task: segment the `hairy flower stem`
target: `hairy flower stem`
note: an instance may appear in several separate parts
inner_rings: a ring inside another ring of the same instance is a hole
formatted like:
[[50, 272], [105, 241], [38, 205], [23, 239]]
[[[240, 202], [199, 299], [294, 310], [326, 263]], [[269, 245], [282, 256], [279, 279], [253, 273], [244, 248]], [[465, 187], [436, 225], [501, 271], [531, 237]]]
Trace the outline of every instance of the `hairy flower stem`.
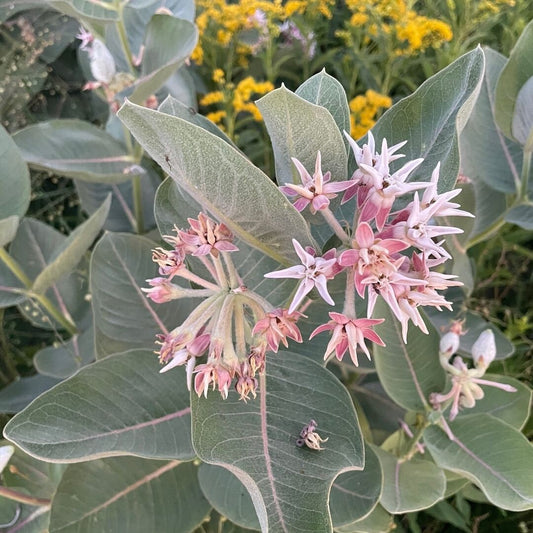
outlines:
[[134, 209], [136, 224], [136, 232], [140, 234], [144, 233], [144, 218], [142, 202], [141, 176], [137, 175], [132, 180], [133, 192], [132, 190], [133, 196]]
[[343, 310], [343, 314], [348, 317], [352, 318], [356, 318], [355, 301], [355, 291], [354, 278], [353, 273], [351, 269], [346, 270], [347, 279], [345, 291], [345, 297]]
[[222, 253], [223, 258], [226, 265], [226, 269], [229, 275], [230, 281], [230, 287], [234, 289], [239, 287], [243, 285], [242, 280], [238, 274], [233, 262], [229, 253]]
[[185, 269], [181, 269], [178, 273], [179, 276], [192, 282], [207, 289], [209, 289], [217, 292], [221, 289], [219, 286], [208, 281], [204, 279], [190, 271]]
[[320, 212], [328, 224], [337, 236], [342, 242], [344, 244], [348, 246], [350, 245], [350, 238], [329, 208], [321, 209]]
[[59, 310], [57, 308], [51, 300], [43, 294], [37, 294], [32, 292], [31, 290], [33, 283], [22, 270], [18, 264], [6, 251], [3, 247], [0, 247], [0, 258], [10, 270], [25, 286], [26, 290], [22, 291], [29, 297], [37, 301], [50, 315], [56, 321], [67, 331], [72, 335], [76, 335], [77, 331], [76, 325], [72, 322]]
[[234, 318], [234, 327], [236, 343], [237, 355], [242, 358], [246, 356], [246, 349], [245, 324], [245, 319], [243, 305], [243, 303], [237, 296], [234, 301], [234, 308], [233, 312]]
[[211, 255], [211, 259], [215, 267], [216, 273], [216, 277], [218, 284], [220, 288], [226, 288], [230, 287], [226, 274], [224, 270], [222, 262], [219, 256], [215, 256]]
[[10, 500], [33, 506], [48, 506], [51, 504], [51, 500], [42, 498], [38, 498], [30, 496], [21, 492], [16, 491], [6, 487], [0, 486], [0, 496], [4, 497]]

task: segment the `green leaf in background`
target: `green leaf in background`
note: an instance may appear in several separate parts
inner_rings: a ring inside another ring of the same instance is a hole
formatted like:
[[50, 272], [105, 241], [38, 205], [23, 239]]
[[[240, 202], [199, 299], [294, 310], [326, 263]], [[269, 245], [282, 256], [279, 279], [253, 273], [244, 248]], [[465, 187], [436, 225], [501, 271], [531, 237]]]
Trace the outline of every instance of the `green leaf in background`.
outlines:
[[32, 287], [32, 291], [38, 294], [44, 293], [50, 286], [74, 270], [80, 262], [82, 257], [92, 244], [100, 232], [103, 226], [108, 214], [111, 202], [111, 198], [109, 195], [99, 209], [87, 220], [76, 228], [67, 238], [51, 259], [48, 264], [35, 279]]
[[66, 342], [58, 346], [49, 346], [37, 352], [34, 357], [33, 362], [35, 368], [40, 374], [59, 379], [64, 379], [71, 376], [82, 367], [94, 361], [95, 357], [94, 350], [94, 332], [91, 327], [79, 335], [74, 336]]
[[393, 169], [403, 165], [405, 161], [421, 157], [425, 160], [412, 174], [411, 181], [428, 181], [437, 163], [441, 161], [439, 187], [439, 193], [453, 188], [459, 171], [459, 157], [458, 136], [467, 121], [480, 89], [484, 70], [484, 52], [479, 47], [463, 55], [447, 67], [428, 79], [411, 95], [405, 98], [386, 111], [371, 130], [379, 146], [383, 137], [387, 139], [389, 147], [404, 140], [409, 141], [401, 150], [407, 157], [393, 164]]
[[332, 486], [330, 497], [330, 508], [334, 529], [350, 524], [369, 515], [378, 503], [382, 491], [383, 475], [379, 460], [372, 447], [365, 445], [365, 466], [363, 471], [352, 471], [341, 474], [336, 478]]
[[21, 130], [14, 135], [13, 139], [19, 148], [25, 161], [31, 166], [38, 169], [52, 172], [62, 176], [93, 182], [106, 183], [115, 183], [125, 181], [135, 175], [144, 174], [144, 170], [134, 164], [133, 157], [129, 154], [124, 146], [103, 130], [85, 121], [73, 119], [64, 119], [37, 123]]
[[184, 368], [164, 375], [159, 373], [160, 366], [155, 355], [147, 350], [132, 350], [102, 360], [82, 369], [75, 375], [41, 396], [26, 409], [10, 420], [4, 430], [4, 436], [32, 455], [53, 462], [75, 462], [113, 455], [132, 455], [149, 458], [190, 460], [194, 455], [190, 440], [190, 408]]
[[200, 466], [198, 474], [200, 486], [204, 495], [212, 506], [222, 515], [230, 520], [239, 526], [253, 530], [260, 530], [260, 526], [251, 497], [243, 483], [230, 471], [222, 467], [205, 463]]
[[402, 339], [401, 326], [390, 310], [387, 304], [380, 297], [376, 304], [373, 316], [377, 318], [385, 318], [385, 322], [374, 329], [385, 343], [384, 347], [374, 345], [374, 353], [375, 365], [381, 382], [388, 395], [401, 406], [409, 410], [424, 411], [428, 406], [427, 399], [430, 393], [441, 391], [445, 383], [445, 373], [438, 361], [438, 354], [440, 337], [427, 318], [425, 321], [429, 331], [429, 335], [425, 334], [411, 323], [409, 327], [406, 344]]
[[[117, 184], [92, 183], [80, 180], [75, 181], [76, 190], [80, 199], [82, 209], [91, 215], [99, 208], [109, 194], [111, 194], [111, 206], [103, 228], [109, 231], [118, 232], [137, 230], [137, 224], [134, 212], [133, 185], [132, 180]], [[140, 177], [142, 208], [145, 229], [151, 229], [156, 225], [153, 213], [153, 204], [156, 190], [160, 183], [160, 177], [154, 172], [149, 171]]]
[[156, 304], [147, 298], [141, 287], [148, 287], [146, 280], [157, 276], [157, 265], [152, 261], [151, 254], [157, 243], [136, 235], [107, 233], [96, 245], [92, 255], [90, 282], [95, 331], [95, 346], [97, 358], [101, 358], [117, 352], [135, 348], [154, 348], [155, 334], [166, 333], [179, 325], [199, 301], [190, 299], [176, 300], [163, 304]]
[[425, 510], [426, 513], [443, 523], [448, 524], [468, 533], [472, 532], [471, 531], [463, 515], [451, 504], [444, 500], [436, 503], [435, 505], [430, 508]]
[[118, 457], [99, 460], [68, 466], [54, 496], [50, 519], [50, 533], [73, 533], [83, 531], [122, 531], [130, 533], [160, 532], [165, 533], [188, 533], [195, 529], [207, 516], [211, 508], [201, 492], [197, 478], [197, 468], [191, 463], [181, 463], [177, 461], [158, 461], [127, 457]]
[[[342, 471], [361, 470], [364, 464], [363, 442], [353, 404], [346, 390], [329, 371], [305, 357], [289, 352], [280, 351], [277, 355], [267, 356], [266, 374], [259, 377], [258, 398], [244, 404], [232, 390], [227, 400], [222, 400], [220, 395], [211, 393], [206, 399], [192, 395], [191, 404], [193, 415], [193, 443], [198, 456], [207, 463], [223, 466], [233, 472], [247, 488], [252, 498], [263, 531], [271, 533], [294, 531], [323, 533], [332, 530], [331, 520], [327, 506], [329, 491], [335, 477]], [[321, 452], [295, 445], [302, 429], [312, 419], [317, 422], [319, 436], [329, 439]]]
[[533, 74], [522, 87], [519, 92], [516, 99], [515, 108], [512, 125], [512, 132], [514, 137], [524, 147], [524, 151], [529, 152], [533, 151], [533, 138], [532, 134], [533, 130]]
[[[350, 111], [346, 93], [342, 85], [333, 77], [326, 73], [325, 68], [322, 71], [311, 77], [299, 86], [295, 94], [314, 104], [324, 107], [330, 112], [335, 121], [340, 132], [350, 132]], [[347, 141], [343, 134], [343, 138], [347, 152], [349, 147]]]
[[282, 86], [259, 99], [256, 103], [261, 113], [271, 139], [274, 152], [277, 184], [282, 185], [287, 183], [296, 184], [301, 184], [299, 174], [290, 157], [294, 157], [299, 160], [312, 176], [313, 175], [318, 151], [321, 152], [323, 173], [330, 171], [332, 181], [341, 181], [347, 179], [347, 154], [342, 134], [328, 109], [310, 102], [299, 96]]
[[11, 383], [0, 390], [0, 413], [16, 413], [23, 410], [27, 405], [42, 393], [59, 383], [60, 380], [48, 376], [36, 374], [38, 375], [21, 378]]
[[507, 424], [487, 414], [480, 413], [472, 416], [461, 417], [448, 424], [455, 438], [451, 441], [445, 431], [435, 425], [427, 427], [424, 433], [424, 440], [433, 458], [440, 467], [462, 474], [480, 487], [491, 503], [503, 509], [515, 511], [530, 509], [533, 505], [533, 448], [524, 435]]
[[195, 48], [198, 38], [198, 31], [192, 22], [167, 15], [153, 15], [146, 29], [145, 46], [141, 68], [140, 77], [133, 86], [133, 93], [130, 97], [131, 101], [138, 103], [144, 102], [148, 97], [159, 89], [175, 70], [179, 68], [190, 55]]
[[6, 218], [15, 215], [21, 217], [26, 213], [30, 200], [31, 186], [29, 172], [26, 164], [17, 146], [11, 137], [4, 128], [0, 125], [0, 159], [2, 162], [2, 166], [0, 170], [0, 219]]
[[224, 223], [241, 239], [282, 263], [296, 258], [291, 239], [295, 238], [304, 246], [312, 244], [312, 239], [305, 221], [267, 176], [243, 156], [225, 142], [201, 128], [181, 119], [126, 102], [117, 115], [157, 163], [175, 179], [177, 183], [218, 220]]
[[334, 529], [338, 533], [382, 533], [392, 531], [394, 528], [393, 517], [379, 504], [368, 516], [351, 524]]
[[474, 181], [472, 185], [475, 195], [475, 208], [469, 209], [470, 212], [474, 212], [476, 216], [473, 229], [469, 236], [469, 239], [467, 244], [468, 248], [474, 245], [478, 239], [488, 238], [485, 232], [491, 227], [497, 224], [498, 220], [502, 217], [507, 209], [507, 200], [505, 194], [495, 190], [480, 181]]
[[[502, 134], [495, 121], [495, 94], [496, 84], [506, 61], [504, 56], [489, 48], [484, 49], [486, 65], [483, 81], [480, 92], [469, 119], [460, 136], [461, 166], [462, 173], [476, 183], [481, 181], [497, 191], [508, 193], [514, 193], [519, 189], [522, 160], [522, 150], [519, 145], [509, 140]], [[485, 204], [480, 201], [476, 203], [476, 217], [479, 210], [488, 205], [492, 208], [492, 204]]]
[[165, 99], [161, 104], [158, 109], [160, 112], [177, 117], [200, 127], [224, 140], [234, 148], [238, 149], [230, 139], [215, 124], [199, 113], [193, 108], [187, 106], [175, 98], [169, 95]]
[[378, 455], [383, 471], [384, 478], [383, 487], [383, 492], [380, 503], [389, 513], [398, 514], [412, 512], [428, 508], [444, 497], [446, 485], [446, 479], [443, 471], [432, 462], [414, 457], [409, 460], [400, 458], [373, 445], [374, 450]]
[[515, 206], [507, 212], [505, 216], [505, 220], [510, 223], [515, 224], [529, 231], [533, 230], [533, 204], [528, 203]]
[[11, 242], [15, 237], [19, 224], [20, 220], [17, 215], [13, 215], [6, 218], [0, 220], [0, 248]]
[[482, 386], [484, 393], [484, 398], [477, 401], [474, 407], [460, 412], [459, 417], [468, 416], [479, 413], [486, 413], [508, 424], [518, 430], [522, 429], [529, 417], [531, 408], [531, 397], [532, 393], [529, 387], [517, 380], [510, 377], [490, 374], [485, 374], [484, 379], [510, 385], [516, 388], [517, 392], [507, 392], [495, 387], [487, 386]]
[[512, 130], [513, 119], [515, 112], [516, 101], [521, 88], [533, 74], [533, 58], [531, 51], [533, 48], [533, 21], [530, 21], [523, 31], [515, 45], [505, 66], [501, 72], [496, 88], [495, 97], [495, 116], [497, 124], [505, 135], [511, 139], [515, 139]]
[[113, 0], [99, 0], [97, 3], [92, 0], [47, 0], [47, 2], [57, 9], [71, 16], [82, 15], [84, 18], [93, 19], [100, 22], [107, 22], [118, 21], [120, 17]]

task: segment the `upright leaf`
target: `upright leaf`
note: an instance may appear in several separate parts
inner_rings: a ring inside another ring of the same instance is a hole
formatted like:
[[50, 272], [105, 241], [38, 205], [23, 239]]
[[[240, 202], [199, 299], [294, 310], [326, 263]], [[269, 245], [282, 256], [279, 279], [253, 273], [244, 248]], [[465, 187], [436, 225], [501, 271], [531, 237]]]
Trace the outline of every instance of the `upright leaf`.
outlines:
[[[288, 352], [267, 357], [267, 373], [259, 378], [258, 398], [247, 403], [238, 400], [236, 393], [230, 392], [228, 400], [222, 400], [219, 395], [211, 393], [207, 398], [192, 396], [194, 446], [199, 457], [206, 462], [223, 466], [233, 472], [250, 492], [262, 530], [270, 533], [299, 531], [323, 533], [332, 529], [331, 520], [327, 506], [329, 492], [334, 479], [341, 471], [362, 469], [364, 462], [363, 444], [357, 419], [351, 400], [345, 388], [326, 369], [304, 357]], [[321, 452], [295, 445], [302, 429], [312, 418], [318, 423], [318, 432], [322, 438], [329, 438]]]
[[291, 159], [293, 157], [299, 160], [308, 171], [313, 174], [318, 151], [321, 152], [323, 172], [330, 171], [333, 181], [347, 180], [347, 155], [342, 135], [331, 113], [324, 107], [314, 104], [295, 94], [283, 86], [269, 93], [256, 102], [261, 112], [271, 139], [274, 150], [277, 182], [281, 185], [286, 183], [301, 184], [299, 175]]
[[4, 436], [32, 455], [53, 462], [75, 462], [113, 455], [132, 455], [155, 459], [170, 458], [186, 460], [194, 457], [190, 440], [190, 419], [189, 394], [185, 386], [177, 386], [177, 383], [185, 383], [184, 369], [179, 369], [167, 374], [160, 374], [157, 359], [149, 350], [132, 350], [105, 359], [82, 369], [78, 373], [41, 396], [23, 411], [9, 421], [4, 430]]
[[187, 192], [216, 218], [227, 225], [237, 236], [280, 262], [295, 258], [295, 254], [291, 239], [295, 238], [304, 245], [311, 244], [312, 240], [304, 220], [266, 175], [224, 141], [202, 129], [181, 119], [126, 102], [119, 112], [119, 117], [147, 151]]
[[110, 354], [135, 348], [153, 348], [156, 334], [168, 332], [178, 326], [192, 309], [193, 303], [190, 299], [173, 301], [165, 304], [156, 304], [147, 298], [140, 288], [148, 286], [146, 279], [157, 277], [157, 266], [152, 260], [151, 256], [155, 243], [143, 237], [127, 234], [115, 234], [109, 233], [98, 242], [92, 254], [90, 282], [95, 331], [95, 346], [97, 357], [104, 357]]
[[2, 167], [0, 170], [0, 219], [6, 218], [15, 215], [21, 217], [25, 214], [29, 204], [31, 188], [29, 172], [26, 164], [17, 146], [11, 137], [4, 128], [0, 125], [0, 161], [2, 161]]
[[188, 533], [200, 524], [209, 513], [210, 507], [200, 489], [197, 478], [197, 468], [191, 463], [181, 463], [177, 461], [158, 461], [127, 457], [118, 457], [99, 460], [68, 466], [54, 496], [50, 519], [50, 533], [73, 533], [83, 531], [125, 531], [129, 533], [162, 532]]
[[388, 395], [400, 405], [408, 410], [423, 411], [428, 407], [427, 399], [430, 393], [440, 391], [445, 385], [445, 373], [438, 361], [438, 355], [440, 336], [426, 319], [429, 335], [425, 335], [421, 330], [410, 324], [406, 343], [402, 340], [401, 326], [384, 301], [380, 298], [375, 306], [374, 317], [379, 318], [385, 318], [385, 323], [378, 325], [375, 329], [385, 343], [384, 347], [374, 345], [374, 356], [376, 368], [382, 384]]
[[496, 87], [495, 98], [496, 107], [495, 112], [496, 122], [507, 137], [514, 140], [515, 138], [512, 130], [513, 118], [515, 111], [516, 101], [521, 88], [533, 74], [533, 59], [531, 52], [533, 45], [533, 21], [530, 21], [523, 31], [515, 45], [506, 64], [501, 73]]
[[143, 169], [134, 164], [134, 159], [127, 151], [125, 147], [105, 131], [87, 122], [73, 119], [64, 119], [37, 123], [21, 130], [14, 135], [13, 139], [19, 148], [25, 161], [34, 168], [49, 171], [62, 176], [94, 182], [107, 183], [115, 183], [125, 181], [135, 175], [144, 174]]
[[13, 215], [6, 218], [0, 220], [0, 248], [11, 242], [14, 238], [16, 234], [20, 220], [17, 215]]
[[533, 508], [533, 448], [526, 438], [519, 431], [487, 414], [478, 414], [459, 418], [448, 424], [454, 437], [450, 439], [446, 432], [436, 425], [425, 428], [424, 440], [433, 458], [440, 467], [460, 473], [478, 485], [492, 504], [507, 510], [520, 511]]
[[[459, 170], [459, 157], [458, 136], [467, 121], [480, 89], [484, 70], [484, 55], [479, 47], [457, 59], [450, 65], [427, 80], [411, 95], [398, 102], [382, 116], [372, 130], [375, 137], [380, 144], [382, 139], [386, 137], [389, 146], [405, 140], [409, 141], [400, 151], [406, 155], [406, 161], [421, 157], [425, 160], [412, 174], [411, 181], [428, 181], [437, 163], [441, 161], [439, 187], [440, 192], [450, 190], [455, 183]], [[402, 165], [403, 158], [395, 164]]]

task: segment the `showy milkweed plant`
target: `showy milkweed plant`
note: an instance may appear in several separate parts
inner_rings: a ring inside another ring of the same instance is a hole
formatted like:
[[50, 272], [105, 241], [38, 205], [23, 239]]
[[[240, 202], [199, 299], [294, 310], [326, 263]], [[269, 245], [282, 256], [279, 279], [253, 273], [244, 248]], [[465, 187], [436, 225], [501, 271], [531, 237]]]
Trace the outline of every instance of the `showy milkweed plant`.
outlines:
[[[220, 531], [259, 530], [272, 533], [390, 531], [396, 515], [443, 508], [446, 497], [473, 493], [504, 510], [523, 511], [532, 508], [532, 448], [521, 431], [529, 415], [531, 391], [517, 380], [488, 373], [492, 360], [510, 356], [513, 348], [501, 332], [467, 308], [473, 276], [466, 249], [499, 229], [508, 218], [527, 225], [531, 141], [529, 115], [509, 109], [510, 93], [521, 110], [529, 101], [528, 62], [518, 60], [526, 47], [519, 43], [508, 62], [514, 85], [497, 85], [496, 100], [507, 141], [498, 136], [490, 104], [503, 59], [479, 47], [460, 58], [389, 109], [363, 139], [351, 138], [349, 102], [340, 83], [323, 71], [309, 78], [294, 92], [280, 86], [256, 101], [272, 144], [276, 171], [267, 176], [212, 122], [172, 96], [163, 101], [137, 89], [146, 81], [132, 61], [130, 97], [108, 88], [126, 63], [98, 79], [112, 114], [106, 134], [71, 121], [56, 121], [2, 137], [21, 173], [26, 168], [22, 157], [40, 169], [59, 165], [77, 180], [105, 181], [113, 194], [68, 238], [23, 215], [26, 208], [0, 197], [0, 235], [9, 248], [0, 247], [0, 303], [19, 306], [21, 313], [70, 338], [59, 347], [48, 347], [35, 357], [38, 378], [56, 375], [55, 384], [9, 421], [3, 434], [13, 443], [2, 448], [5, 485], [0, 494], [20, 503], [21, 523], [35, 523], [54, 531]], [[493, 194], [477, 175], [486, 160], [515, 162], [520, 154], [523, 164], [515, 168], [503, 213], [488, 213], [482, 199]], [[136, 228], [158, 226], [144, 235], [121, 232], [108, 225], [87, 259], [85, 254], [105, 224], [117, 223], [116, 212], [130, 201], [136, 207], [126, 212]], [[143, 220], [142, 190], [154, 172], [155, 162], [165, 176], [155, 194], [153, 217]], [[50, 482], [41, 494], [22, 474], [29, 468]], [[488, 149], [475, 134], [480, 122], [497, 135]], [[157, 13], [148, 41], [169, 26], [166, 13]], [[138, 178], [126, 199], [113, 181]], [[101, 46], [79, 33], [92, 62]], [[61, 142], [44, 143], [41, 129], [61, 133]], [[149, 88], [167, 72], [163, 57]], [[78, 139], [94, 139], [78, 157]], [[86, 199], [102, 189], [80, 185]]]

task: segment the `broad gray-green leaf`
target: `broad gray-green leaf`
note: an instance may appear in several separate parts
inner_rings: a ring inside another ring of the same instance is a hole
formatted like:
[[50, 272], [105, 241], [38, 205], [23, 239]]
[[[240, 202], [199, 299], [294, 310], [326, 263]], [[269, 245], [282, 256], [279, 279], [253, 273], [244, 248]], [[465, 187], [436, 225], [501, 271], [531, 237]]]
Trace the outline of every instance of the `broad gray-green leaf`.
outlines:
[[195, 125], [200, 127], [217, 136], [232, 146], [237, 149], [233, 142], [215, 124], [200, 114], [193, 108], [187, 106], [175, 98], [169, 95], [165, 99], [159, 107], [158, 110], [163, 113], [171, 115], [182, 119]]
[[[522, 163], [522, 150], [520, 146], [503, 135], [495, 121], [495, 94], [496, 84], [506, 61], [505, 57], [492, 49], [484, 48], [486, 66], [480, 93], [467, 123], [460, 136], [461, 166], [462, 173], [476, 183], [480, 181], [489, 185], [495, 190], [506, 193], [515, 193], [520, 182], [520, 171]], [[488, 205], [492, 208], [492, 204], [485, 204], [480, 201], [477, 206], [481, 209]]]
[[378, 455], [384, 474], [383, 491], [380, 502], [388, 512], [395, 514], [418, 511], [430, 507], [445, 496], [446, 479], [442, 470], [431, 461], [414, 458], [407, 460], [399, 458], [388, 452], [374, 446], [374, 450]]
[[184, 320], [198, 300], [176, 300], [163, 304], [157, 304], [148, 299], [141, 289], [148, 286], [146, 280], [157, 276], [157, 266], [152, 260], [152, 250], [157, 244], [145, 238], [129, 234], [118, 234], [108, 233], [97, 244], [92, 254], [90, 283], [94, 318], [96, 355], [101, 358], [116, 352], [136, 348], [154, 348], [155, 334], [166, 333], [175, 328]]
[[525, 151], [531, 151], [533, 140], [529, 140], [533, 130], [533, 74], [519, 91], [516, 101], [512, 125], [512, 133], [515, 139], [523, 146]]
[[[9, 253], [32, 283], [47, 266], [53, 262], [57, 253], [65, 244], [67, 237], [51, 227], [37, 220], [26, 218], [21, 222], [15, 238], [10, 246]], [[64, 276], [46, 290], [45, 294], [59, 310], [65, 310], [76, 321], [81, 320], [88, 308], [88, 302], [84, 299], [87, 286], [87, 265], [85, 259], [77, 269]], [[45, 329], [55, 329], [58, 325], [48, 312], [35, 302], [29, 300], [20, 305], [21, 312], [34, 324]], [[17, 286], [28, 289], [19, 281]]]
[[149, 458], [171, 458], [187, 460], [195, 456], [190, 443], [190, 409], [184, 369], [178, 369], [166, 374], [159, 374], [160, 366], [155, 355], [150, 350], [133, 350], [104, 359], [82, 369], [78, 373], [41, 396], [26, 409], [10, 420], [4, 431], [5, 436], [31, 455], [53, 462], [76, 462], [113, 455], [132, 455]]
[[95, 356], [94, 351], [94, 330], [91, 328], [78, 335], [76, 335], [63, 344], [58, 346], [49, 346], [37, 352], [34, 357], [33, 362], [36, 369], [40, 374], [60, 379], [70, 377], [82, 367], [94, 361]]
[[0, 125], [0, 159], [2, 162], [2, 167], [0, 170], [0, 219], [9, 217], [15, 215], [21, 217], [25, 214], [29, 204], [31, 188], [29, 172], [26, 164], [17, 146], [11, 137], [4, 128]]
[[204, 463], [200, 466], [198, 474], [200, 486], [204, 495], [212, 506], [221, 514], [239, 526], [253, 530], [259, 530], [260, 526], [251, 497], [243, 483], [230, 471], [222, 467]]
[[385, 318], [385, 322], [374, 328], [387, 346], [383, 347], [374, 344], [374, 358], [377, 371], [384, 388], [391, 398], [407, 410], [424, 411], [428, 406], [427, 399], [430, 393], [440, 391], [445, 385], [445, 373], [438, 361], [438, 353], [440, 336], [427, 319], [426, 323], [430, 335], [425, 335], [421, 330], [410, 323], [406, 343], [402, 340], [401, 326], [390, 310], [387, 304], [380, 298], [376, 304], [373, 316], [377, 318]]
[[334, 529], [338, 533], [382, 533], [392, 531], [394, 528], [394, 518], [379, 504], [368, 516], [351, 524]]
[[[117, 184], [92, 183], [76, 179], [75, 185], [81, 202], [82, 209], [91, 215], [99, 208], [107, 196], [111, 193], [111, 206], [103, 228], [109, 231], [119, 232], [136, 230], [137, 224], [134, 212], [133, 185], [132, 180]], [[155, 224], [153, 212], [153, 204], [156, 190], [160, 182], [159, 176], [154, 172], [148, 171], [147, 175], [140, 176], [142, 208], [145, 230], [153, 228]]]
[[[346, 390], [329, 371], [305, 357], [293, 353], [280, 351], [277, 355], [267, 356], [266, 375], [259, 376], [258, 398], [244, 404], [232, 390], [227, 400], [222, 400], [217, 393], [210, 393], [206, 399], [192, 395], [191, 405], [193, 412], [193, 438], [195, 450], [203, 461], [229, 468], [244, 484], [250, 493], [263, 531], [271, 533], [299, 531], [324, 533], [332, 529], [327, 502], [333, 480], [341, 471], [362, 470], [364, 462], [363, 444], [357, 419], [351, 400]], [[295, 445], [302, 429], [312, 418], [317, 422], [319, 436], [329, 439], [321, 452]]]
[[27, 405], [42, 393], [59, 383], [60, 380], [46, 376], [37, 374], [33, 376], [21, 378], [4, 387], [0, 392], [0, 413], [16, 413], [23, 410]]
[[15, 238], [16, 232], [18, 228], [20, 220], [17, 215], [13, 215], [6, 218], [0, 220], [0, 247], [2, 247], [9, 243]]
[[507, 137], [514, 139], [512, 131], [512, 124], [517, 97], [522, 87], [533, 74], [533, 58], [531, 52], [533, 48], [533, 21], [530, 21], [523, 31], [515, 45], [505, 66], [501, 73], [496, 87], [495, 98], [496, 107], [495, 112], [496, 121], [500, 128]]
[[85, 121], [73, 119], [64, 119], [37, 123], [21, 130], [14, 135], [13, 139], [21, 151], [23, 157], [28, 164], [35, 168], [52, 172], [62, 176], [88, 181], [104, 183], [115, 183], [124, 181], [139, 173], [133, 157], [128, 153], [125, 147], [105, 131]]
[[459, 157], [458, 136], [467, 121], [480, 89], [484, 70], [484, 56], [480, 47], [463, 55], [447, 67], [428, 79], [411, 95], [405, 98], [384, 113], [372, 130], [379, 146], [382, 139], [386, 138], [389, 146], [405, 140], [409, 141], [401, 150], [407, 157], [393, 164], [392, 168], [397, 168], [407, 161], [421, 157], [425, 160], [411, 175], [411, 181], [428, 181], [437, 163], [441, 161], [439, 187], [439, 193], [452, 189], [459, 171]]
[[158, 461], [126, 457], [104, 459], [68, 466], [54, 496], [50, 519], [50, 533], [76, 533], [82, 531], [122, 531], [130, 533], [163, 532], [168, 533], [188, 533], [197, 527], [209, 514], [210, 506], [202, 494], [197, 478], [197, 468], [191, 463], [181, 463], [177, 461]]
[[516, 388], [517, 392], [508, 392], [494, 387], [481, 385], [484, 392], [484, 398], [477, 401], [474, 407], [460, 412], [459, 416], [467, 416], [479, 413], [486, 413], [505, 422], [518, 430], [522, 428], [529, 418], [531, 406], [531, 397], [532, 393], [529, 387], [515, 379], [505, 376], [487, 374], [482, 378], [487, 380], [510, 385]]
[[120, 16], [112, 0], [100, 0], [96, 2], [92, 0], [47, 0], [47, 2], [57, 9], [71, 16], [78, 15], [77, 19], [81, 15], [89, 19], [94, 19], [100, 22], [110, 22], [119, 20]]
[[505, 216], [505, 220], [510, 223], [515, 224], [527, 230], [533, 230], [533, 204], [528, 203], [515, 206], [507, 212]]
[[192, 22], [167, 15], [155, 15], [151, 18], [146, 30], [144, 46], [145, 46], [139, 79], [135, 83], [133, 93], [130, 98], [133, 102], [141, 103], [158, 90], [176, 69], [190, 56], [198, 40], [198, 31]]
[[303, 245], [312, 244], [312, 239], [305, 221], [267, 176], [237, 151], [219, 138], [184, 120], [126, 102], [117, 114], [151, 156], [190, 194], [216, 218], [227, 225], [237, 236], [280, 262], [285, 262], [296, 257], [291, 239], [295, 238]]
[[301, 185], [299, 174], [291, 158], [293, 157], [299, 160], [312, 176], [313, 175], [318, 151], [321, 152], [323, 173], [330, 171], [332, 181], [341, 181], [347, 179], [347, 155], [342, 134], [330, 112], [320, 105], [316, 105], [293, 93], [284, 86], [269, 93], [256, 102], [260, 110], [271, 139], [274, 151], [277, 183], [281, 185], [288, 183]]
[[[345, 131], [350, 133], [350, 112], [347, 97], [343, 87], [336, 79], [331, 76], [324, 69], [304, 82], [295, 92], [295, 94], [314, 104], [324, 107], [330, 112], [336, 123], [341, 133]], [[343, 135], [344, 145], [348, 148], [347, 141]]]
[[330, 497], [330, 509], [334, 528], [350, 524], [370, 514], [378, 503], [382, 491], [383, 475], [379, 460], [376, 454], [370, 446], [365, 445], [365, 465], [364, 470], [347, 472], [336, 478], [332, 486]]
[[478, 485], [493, 504], [506, 510], [517, 511], [531, 509], [533, 505], [533, 447], [521, 433], [505, 423], [487, 414], [478, 414], [459, 418], [448, 424], [455, 438], [451, 441], [445, 431], [435, 425], [425, 428], [424, 440], [433, 458], [439, 466], [462, 474]]
[[495, 190], [481, 181], [475, 181], [472, 183], [475, 193], [475, 209], [472, 210], [476, 215], [474, 227], [471, 233], [467, 244], [468, 248], [481, 241], [490, 238], [495, 232], [488, 234], [484, 233], [491, 227], [494, 227], [497, 223], [499, 218], [503, 217], [507, 207], [507, 200], [505, 194]]
[[73, 231], [64, 242], [51, 259], [46, 267], [35, 279], [32, 287], [32, 291], [38, 294], [44, 293], [50, 286], [75, 269], [83, 256], [101, 231], [108, 214], [111, 202], [111, 198], [109, 195], [99, 209], [87, 220]]

